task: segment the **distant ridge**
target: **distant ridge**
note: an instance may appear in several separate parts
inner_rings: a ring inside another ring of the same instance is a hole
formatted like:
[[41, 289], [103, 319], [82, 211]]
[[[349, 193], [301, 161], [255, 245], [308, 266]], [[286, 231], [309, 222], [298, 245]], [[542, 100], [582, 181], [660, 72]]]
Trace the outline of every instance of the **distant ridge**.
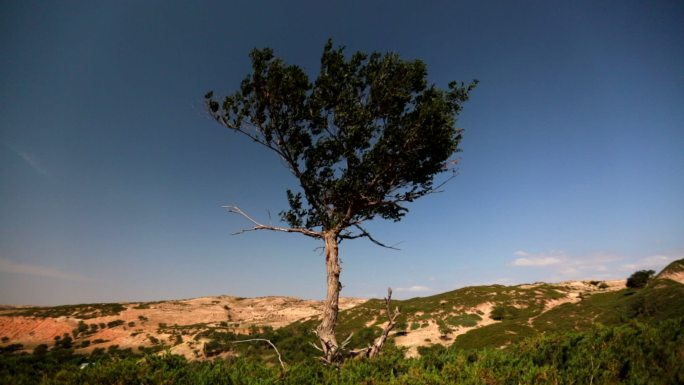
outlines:
[[684, 259], [680, 259], [672, 262], [665, 267], [656, 277], [656, 279], [669, 279], [679, 283], [684, 284]]

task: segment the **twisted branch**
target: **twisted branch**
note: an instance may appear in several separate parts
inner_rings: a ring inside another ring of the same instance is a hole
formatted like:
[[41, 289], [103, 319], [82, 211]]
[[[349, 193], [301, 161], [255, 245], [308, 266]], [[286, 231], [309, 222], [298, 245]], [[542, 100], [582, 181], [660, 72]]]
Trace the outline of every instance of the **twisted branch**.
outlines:
[[317, 238], [323, 238], [322, 233], [308, 229], [304, 228], [297, 228], [277, 226], [265, 225], [257, 221], [247, 214], [241, 209], [238, 206], [226, 205], [222, 207], [227, 209], [230, 213], [234, 213], [239, 215], [245, 218], [255, 225], [251, 228], [243, 229], [237, 232], [233, 233], [233, 235], [241, 234], [246, 232], [260, 230], [267, 230], [284, 232], [293, 233], [300, 233], [310, 237]]
[[373, 237], [371, 235], [368, 231], [358, 224], [354, 224], [352, 225], [360, 231], [356, 234], [349, 233], [341, 234], [340, 237], [342, 239], [355, 239], [364, 237], [368, 239], [375, 244], [382, 247], [394, 250], [401, 250], [393, 245], [387, 245], [379, 241]]
[[391, 330], [395, 327], [397, 318], [401, 314], [398, 306], [393, 312], [390, 306], [391, 302], [392, 290], [388, 287], [388, 294], [385, 299], [387, 318], [388, 316], [388, 322], [385, 326], [380, 336], [376, 339], [372, 345], [366, 348], [354, 350], [350, 352], [352, 356], [367, 358], [374, 358], [379, 354], [387, 339]]

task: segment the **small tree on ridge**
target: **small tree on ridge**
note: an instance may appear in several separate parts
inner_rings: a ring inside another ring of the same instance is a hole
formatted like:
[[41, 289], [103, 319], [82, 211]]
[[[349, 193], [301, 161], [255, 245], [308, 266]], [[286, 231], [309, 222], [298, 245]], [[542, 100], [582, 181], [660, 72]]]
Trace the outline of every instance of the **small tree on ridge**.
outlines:
[[280, 217], [288, 226], [263, 225], [236, 206], [226, 206], [228, 210], [244, 217], [254, 226], [241, 231], [268, 230], [298, 233], [324, 241], [327, 281], [327, 291], [321, 323], [316, 330], [325, 362], [333, 362], [339, 358], [340, 348], [335, 335], [340, 291], [338, 245], [344, 239], [366, 238], [382, 247], [388, 247], [377, 240], [363, 227], [363, 223], [376, 217], [399, 222], [408, 210], [404, 204], [436, 191], [434, 176], [446, 172], [454, 172], [456, 161], [452, 157], [458, 150], [463, 131], [455, 127], [456, 118], [477, 80], [469, 84], [451, 82], [445, 91], [427, 83], [426, 65], [420, 60], [404, 61], [393, 53], [381, 54], [376, 52], [369, 55], [358, 52], [347, 58], [342, 47], [334, 48], [330, 39], [324, 47], [319, 76], [312, 82], [300, 67], [286, 64], [268, 48], [251, 52], [252, 69], [237, 91], [219, 103], [210, 92], [205, 95], [208, 110], [216, 121], [278, 154], [298, 182], [298, 190], [286, 190], [289, 209], [281, 212]]
[[653, 279], [655, 272], [654, 270], [640, 270], [633, 273], [627, 280], [625, 285], [629, 288], [642, 288], [646, 286], [651, 279]]

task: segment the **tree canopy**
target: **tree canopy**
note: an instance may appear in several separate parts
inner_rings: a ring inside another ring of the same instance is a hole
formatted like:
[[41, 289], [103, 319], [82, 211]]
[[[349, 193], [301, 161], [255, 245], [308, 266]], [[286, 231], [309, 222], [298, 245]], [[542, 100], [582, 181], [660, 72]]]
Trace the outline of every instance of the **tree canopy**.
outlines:
[[646, 286], [650, 280], [654, 277], [656, 271], [652, 270], [639, 270], [631, 275], [627, 280], [626, 285], [629, 288], [642, 288]]
[[[213, 117], [225, 126], [243, 134], [278, 154], [299, 182], [301, 191], [286, 190], [290, 208], [280, 213], [282, 219], [292, 228], [338, 232], [341, 238], [369, 236], [360, 226], [362, 222], [377, 217], [399, 221], [408, 210], [404, 204], [435, 191], [434, 176], [452, 169], [449, 159], [458, 150], [463, 131], [455, 126], [455, 119], [477, 81], [467, 84], [451, 82], [445, 91], [428, 82], [426, 64], [419, 60], [404, 61], [395, 53], [380, 54], [376, 52], [369, 55], [358, 52], [346, 59], [343, 47], [334, 48], [330, 39], [324, 47], [319, 75], [313, 82], [299, 66], [286, 64], [283, 59], [275, 58], [272, 49], [255, 50], [250, 54], [253, 72], [244, 79], [237, 91], [220, 102], [214, 99], [211, 91], [206, 96], [207, 105]], [[355, 234], [342, 230], [351, 228], [358, 230]]]

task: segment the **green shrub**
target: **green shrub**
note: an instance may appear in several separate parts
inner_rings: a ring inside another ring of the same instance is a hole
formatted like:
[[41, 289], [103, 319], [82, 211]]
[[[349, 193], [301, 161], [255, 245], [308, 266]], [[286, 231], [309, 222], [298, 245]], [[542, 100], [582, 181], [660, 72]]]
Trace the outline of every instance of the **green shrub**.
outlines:
[[0, 347], [0, 353], [11, 353], [23, 350], [24, 347], [23, 344], [17, 343], [2, 347]]
[[111, 321], [107, 323], [107, 327], [112, 328], [125, 324], [125, 321], [119, 319], [117, 320]]
[[519, 309], [512, 306], [508, 306], [500, 304], [494, 307], [491, 312], [490, 317], [491, 319], [499, 321], [507, 319], [513, 319], [519, 314]]
[[641, 270], [632, 274], [627, 280], [626, 286], [629, 288], [636, 288], [636, 289], [645, 287], [648, 283], [655, 275], [655, 271], [651, 270]]
[[46, 344], [39, 344], [34, 348], [33, 353], [35, 355], [43, 355], [47, 353], [48, 351], [48, 345]]
[[[309, 356], [300, 360], [286, 356], [287, 370], [282, 374], [276, 361], [263, 361], [264, 356], [273, 354], [272, 349], [264, 344], [240, 344], [258, 350], [262, 356], [241, 355], [212, 361], [189, 362], [184, 357], [170, 354], [141, 356], [112, 346], [107, 353], [102, 349], [96, 350], [88, 357], [59, 352], [47, 352], [42, 356], [5, 353], [0, 358], [0, 383], [5, 384], [149, 384], [188, 384], [292, 385], [325, 384], [350, 385], [477, 384], [681, 384], [684, 379], [684, 365], [681, 359], [684, 349], [684, 319], [673, 319], [653, 325], [634, 322], [614, 327], [599, 327], [587, 332], [552, 333], [523, 340], [502, 349], [481, 349], [468, 351], [439, 345], [419, 348], [421, 358], [405, 360], [403, 351], [390, 344], [376, 360], [350, 360], [339, 367], [324, 366]], [[275, 330], [273, 338], [282, 338]]]

